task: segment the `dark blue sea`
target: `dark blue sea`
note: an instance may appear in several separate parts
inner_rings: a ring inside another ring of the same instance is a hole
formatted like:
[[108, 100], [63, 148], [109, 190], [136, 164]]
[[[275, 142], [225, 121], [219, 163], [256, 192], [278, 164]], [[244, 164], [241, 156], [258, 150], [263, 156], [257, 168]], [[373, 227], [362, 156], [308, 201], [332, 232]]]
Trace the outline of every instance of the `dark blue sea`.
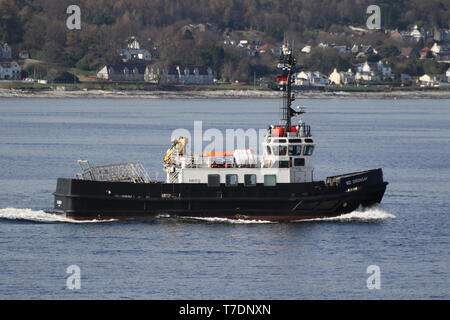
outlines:
[[95, 165], [134, 161], [143, 163], [152, 178], [164, 179], [161, 160], [169, 146], [172, 130], [179, 128], [192, 129], [194, 121], [203, 121], [203, 129], [265, 128], [278, 122], [280, 102], [275, 100], [53, 99], [0, 99], [0, 299], [450, 299], [450, 100], [299, 100], [307, 111], [304, 119], [311, 125], [317, 145], [315, 155], [315, 179], [323, 179], [328, 176], [374, 168], [383, 168], [385, 179], [390, 183], [380, 206], [332, 219], [295, 223], [275, 223], [213, 220], [207, 221], [189, 221], [166, 217], [136, 221], [76, 222], [51, 214], [57, 177], [73, 177], [78, 170], [76, 160], [85, 158]]

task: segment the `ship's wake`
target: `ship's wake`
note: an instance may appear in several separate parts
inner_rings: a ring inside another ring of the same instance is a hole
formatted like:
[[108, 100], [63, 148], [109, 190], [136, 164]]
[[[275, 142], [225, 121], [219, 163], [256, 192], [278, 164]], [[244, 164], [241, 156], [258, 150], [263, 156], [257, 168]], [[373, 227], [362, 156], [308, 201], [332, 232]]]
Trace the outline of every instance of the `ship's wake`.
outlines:
[[[80, 224], [85, 223], [95, 223], [119, 221], [114, 219], [108, 220], [86, 220], [80, 221], [64, 217], [66, 216], [46, 212], [42, 210], [23, 209], [11, 208], [6, 208], [4, 209], [0, 209], [0, 219], [41, 223], [76, 223]], [[335, 217], [320, 218], [316, 218], [297, 221], [298, 222], [354, 222], [367, 223], [380, 222], [389, 219], [395, 218], [396, 216], [382, 209], [381, 207], [376, 206], [369, 208], [360, 208], [350, 213]], [[184, 217], [175, 220], [194, 221], [213, 223], [246, 224], [265, 224], [276, 223], [278, 222], [263, 220], [235, 219], [220, 218]], [[168, 215], [166, 216], [158, 216], [159, 219], [172, 218]]]
[[[350, 213], [341, 215], [336, 217], [316, 218], [293, 221], [294, 222], [348, 222], [371, 223], [380, 222], [385, 220], [390, 219], [396, 218], [396, 216], [384, 210], [378, 206], [374, 206], [369, 208], [360, 208]], [[214, 218], [210, 217], [206, 218], [198, 217], [183, 217], [184, 220], [197, 221], [202, 221], [210, 223], [218, 223], [241, 224], [263, 224], [278, 223], [277, 221], [242, 219]]]
[[88, 223], [109, 222], [116, 220], [87, 220], [79, 221], [67, 218], [65, 216], [56, 214], [49, 213], [42, 210], [23, 209], [13, 208], [7, 208], [3, 209], [0, 209], [0, 219], [31, 222], [42, 223]]
[[304, 222], [313, 221], [320, 221], [341, 222], [358, 222], [365, 223], [380, 222], [385, 220], [390, 219], [396, 218], [396, 216], [384, 210], [378, 206], [374, 206], [369, 208], [360, 208], [350, 213], [341, 215], [336, 217], [319, 218], [313, 219], [303, 220]]
[[188, 221], [186, 220], [193, 221], [200, 221], [211, 223], [221, 223], [240, 224], [260, 224], [277, 223], [277, 222], [265, 220], [241, 219], [231, 219], [227, 218], [211, 217], [183, 217], [182, 219]]

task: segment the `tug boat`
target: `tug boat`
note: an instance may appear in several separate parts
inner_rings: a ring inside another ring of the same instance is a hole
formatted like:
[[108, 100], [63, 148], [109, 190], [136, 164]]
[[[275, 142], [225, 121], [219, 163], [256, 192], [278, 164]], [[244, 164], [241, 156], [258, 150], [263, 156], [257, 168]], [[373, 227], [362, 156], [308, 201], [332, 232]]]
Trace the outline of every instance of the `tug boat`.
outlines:
[[291, 50], [284, 45], [278, 66], [284, 71], [282, 76], [287, 80], [283, 94], [282, 125], [270, 125], [262, 143], [262, 155], [256, 155], [252, 149], [243, 149], [224, 152], [205, 152], [199, 155], [187, 152], [188, 137], [181, 137], [173, 141], [163, 160], [167, 181], [153, 181], [140, 163], [125, 163], [103, 166], [91, 166], [88, 161], [79, 161], [81, 172], [74, 178], [59, 178], [54, 195], [54, 211], [76, 220], [109, 219], [124, 219], [165, 216], [198, 219], [215, 218], [274, 221], [295, 221], [338, 216], [355, 210], [361, 207], [368, 207], [381, 202], [388, 183], [384, 181], [382, 169], [374, 169], [329, 177], [324, 181], [314, 181], [313, 153], [316, 145], [309, 126], [303, 121], [293, 125], [292, 119], [304, 113], [304, 109], [293, 109], [292, 104], [295, 98], [291, 88], [296, 62]]

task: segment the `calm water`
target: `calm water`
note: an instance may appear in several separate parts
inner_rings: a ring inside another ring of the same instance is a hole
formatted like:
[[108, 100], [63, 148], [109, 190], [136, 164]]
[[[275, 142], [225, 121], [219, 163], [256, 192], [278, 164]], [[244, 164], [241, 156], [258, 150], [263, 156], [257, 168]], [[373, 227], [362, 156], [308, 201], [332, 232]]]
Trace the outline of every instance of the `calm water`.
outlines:
[[[172, 130], [178, 128], [192, 129], [194, 120], [203, 120], [203, 128], [262, 128], [278, 120], [280, 103], [275, 100], [88, 100], [0, 99], [0, 299], [45, 299], [137, 299], [388, 299], [450, 298], [450, 145], [450, 100], [302, 100], [301, 104], [307, 107], [306, 121], [311, 124], [317, 145], [315, 156], [317, 179], [346, 172], [382, 167], [390, 184], [382, 204], [377, 208], [333, 220], [283, 224], [212, 222], [190, 222], [167, 218], [141, 221], [73, 223], [46, 213], [52, 206], [56, 177], [71, 177], [77, 170], [76, 159], [88, 159], [96, 165], [126, 161], [140, 161], [152, 176], [162, 178], [161, 160], [168, 146]], [[81, 270], [81, 290], [68, 290], [66, 286], [66, 268], [77, 264]], [[368, 290], [366, 283], [370, 264], [379, 266], [381, 273], [381, 290]]]

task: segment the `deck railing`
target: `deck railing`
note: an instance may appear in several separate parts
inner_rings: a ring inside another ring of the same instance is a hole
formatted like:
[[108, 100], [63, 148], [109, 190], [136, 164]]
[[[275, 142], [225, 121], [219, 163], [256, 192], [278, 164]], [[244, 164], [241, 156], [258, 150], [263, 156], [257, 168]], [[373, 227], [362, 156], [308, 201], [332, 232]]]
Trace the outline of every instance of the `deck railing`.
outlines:
[[83, 180], [99, 181], [120, 182], [147, 183], [151, 182], [148, 174], [144, 167], [139, 163], [135, 163], [131, 162], [123, 163], [101, 166], [91, 166], [87, 160], [79, 160], [78, 163], [82, 171], [76, 175], [77, 178]]

